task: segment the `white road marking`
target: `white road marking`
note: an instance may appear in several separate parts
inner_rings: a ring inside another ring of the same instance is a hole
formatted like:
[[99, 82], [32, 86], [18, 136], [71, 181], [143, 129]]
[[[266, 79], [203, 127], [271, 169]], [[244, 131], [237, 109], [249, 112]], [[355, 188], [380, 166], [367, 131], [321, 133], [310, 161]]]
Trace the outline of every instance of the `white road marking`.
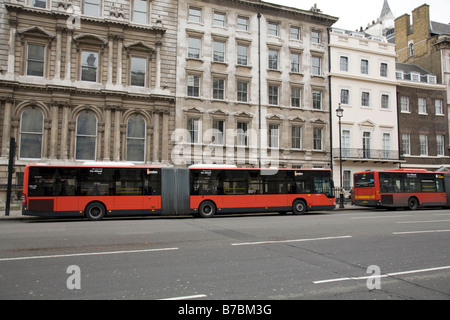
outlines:
[[396, 276], [409, 274], [418, 273], [430, 272], [435, 271], [446, 270], [450, 269], [450, 266], [442, 266], [444, 267], [440, 267], [424, 269], [414, 270], [401, 272], [384, 274], [377, 276], [371, 275], [373, 276], [353, 277], [347, 277], [341, 278], [331, 279], [316, 281], [312, 282], [315, 284], [321, 284], [325, 283], [338, 282], [352, 280], [366, 280], [370, 278], [383, 278]]
[[408, 217], [412, 215], [390, 215], [388, 216], [378, 216], [362, 217], [352, 217], [349, 219], [367, 219], [384, 218], [391, 218]]
[[242, 243], [238, 243], [230, 244], [233, 246], [255, 245], [266, 244], [286, 243], [300, 242], [315, 241], [324, 240], [343, 239], [348, 238], [352, 238], [352, 236], [339, 236], [337, 237], [325, 237], [321, 238], [301, 239], [288, 240], [270, 241], [250, 242]]
[[207, 297], [207, 295], [201, 294], [197, 295], [185, 296], [169, 298], [161, 299], [158, 300], [186, 300], [190, 299], [205, 298]]
[[426, 230], [422, 231], [417, 231], [399, 232], [393, 232], [394, 235], [411, 234], [431, 233], [437, 233], [450, 232], [450, 230]]
[[423, 220], [425, 221], [412, 221], [396, 222], [399, 224], [404, 224], [421, 223], [426, 223], [443, 222], [450, 222], [450, 220], [427, 220], [429, 221]]
[[164, 251], [177, 250], [180, 248], [162, 248], [158, 249], [154, 249], [136, 250], [123, 251], [101, 252], [86, 253], [68, 254], [58, 255], [36, 256], [23, 257], [9, 258], [4, 258], [0, 259], [0, 262], [5, 261], [29, 260], [36, 259], [62, 258], [67, 257], [89, 256], [100, 255], [126, 254], [127, 253], [138, 253], [155, 252]]

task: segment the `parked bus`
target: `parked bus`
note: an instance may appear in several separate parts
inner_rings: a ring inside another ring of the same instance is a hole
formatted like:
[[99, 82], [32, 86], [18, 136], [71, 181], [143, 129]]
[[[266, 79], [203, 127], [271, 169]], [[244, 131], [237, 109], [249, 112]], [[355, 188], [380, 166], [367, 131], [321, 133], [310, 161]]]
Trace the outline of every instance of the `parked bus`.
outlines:
[[335, 198], [333, 192], [333, 184], [330, 170], [299, 170], [289, 169], [271, 170], [226, 168], [210, 166], [183, 168], [149, 167], [137, 166], [111, 166], [91, 165], [74, 166], [30, 165], [25, 167], [23, 193], [23, 215], [55, 217], [85, 217], [91, 220], [101, 220], [104, 216], [187, 215], [210, 217], [222, 213], [281, 212], [291, 211], [295, 214], [302, 214], [307, 211], [320, 210], [330, 210], [335, 208]]
[[354, 189], [353, 198], [354, 204], [360, 206], [384, 208], [407, 208], [415, 210], [421, 207], [445, 207], [450, 205], [450, 175], [447, 173], [431, 172], [426, 170], [416, 169], [399, 169], [387, 171], [367, 171], [354, 174]]

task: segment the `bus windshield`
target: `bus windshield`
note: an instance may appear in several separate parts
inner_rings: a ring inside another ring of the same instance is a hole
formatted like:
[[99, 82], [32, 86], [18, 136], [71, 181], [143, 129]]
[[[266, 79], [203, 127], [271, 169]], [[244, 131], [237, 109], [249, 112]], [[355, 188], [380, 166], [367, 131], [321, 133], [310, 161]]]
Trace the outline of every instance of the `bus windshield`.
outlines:
[[355, 174], [354, 179], [354, 186], [355, 188], [366, 187], [374, 187], [375, 183], [374, 177], [374, 173], [372, 172], [366, 172], [368, 173]]

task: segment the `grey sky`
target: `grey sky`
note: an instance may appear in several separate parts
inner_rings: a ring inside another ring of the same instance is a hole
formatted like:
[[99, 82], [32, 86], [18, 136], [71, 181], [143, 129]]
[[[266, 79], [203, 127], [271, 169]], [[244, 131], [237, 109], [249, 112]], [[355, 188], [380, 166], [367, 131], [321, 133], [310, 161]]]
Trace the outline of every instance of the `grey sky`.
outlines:
[[[335, 27], [351, 30], [355, 30], [361, 27], [365, 28], [370, 23], [378, 18], [381, 12], [383, 6], [384, 0], [368, 0], [364, 1], [358, 0], [309, 0], [305, 1], [293, 0], [263, 0], [263, 1], [297, 8], [305, 10], [309, 10], [316, 3], [318, 8], [325, 14], [338, 17], [339, 21], [335, 25]], [[411, 15], [412, 10], [420, 6], [425, 3], [430, 5], [430, 13], [432, 21], [444, 23], [450, 23], [450, 0], [388, 0], [391, 9], [396, 17], [398, 17], [406, 13]]]

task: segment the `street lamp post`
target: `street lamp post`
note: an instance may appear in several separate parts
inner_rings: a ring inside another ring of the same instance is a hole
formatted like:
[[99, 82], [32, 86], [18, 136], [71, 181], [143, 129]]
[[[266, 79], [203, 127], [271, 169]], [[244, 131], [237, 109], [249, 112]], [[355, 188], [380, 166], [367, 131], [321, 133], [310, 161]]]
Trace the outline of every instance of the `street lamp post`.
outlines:
[[339, 106], [337, 110], [336, 111], [337, 116], [339, 119], [339, 151], [340, 155], [339, 159], [340, 163], [340, 189], [339, 208], [344, 208], [344, 202], [343, 185], [343, 181], [342, 160], [342, 136], [341, 123], [341, 119], [343, 115], [344, 110], [342, 108], [340, 103]]

